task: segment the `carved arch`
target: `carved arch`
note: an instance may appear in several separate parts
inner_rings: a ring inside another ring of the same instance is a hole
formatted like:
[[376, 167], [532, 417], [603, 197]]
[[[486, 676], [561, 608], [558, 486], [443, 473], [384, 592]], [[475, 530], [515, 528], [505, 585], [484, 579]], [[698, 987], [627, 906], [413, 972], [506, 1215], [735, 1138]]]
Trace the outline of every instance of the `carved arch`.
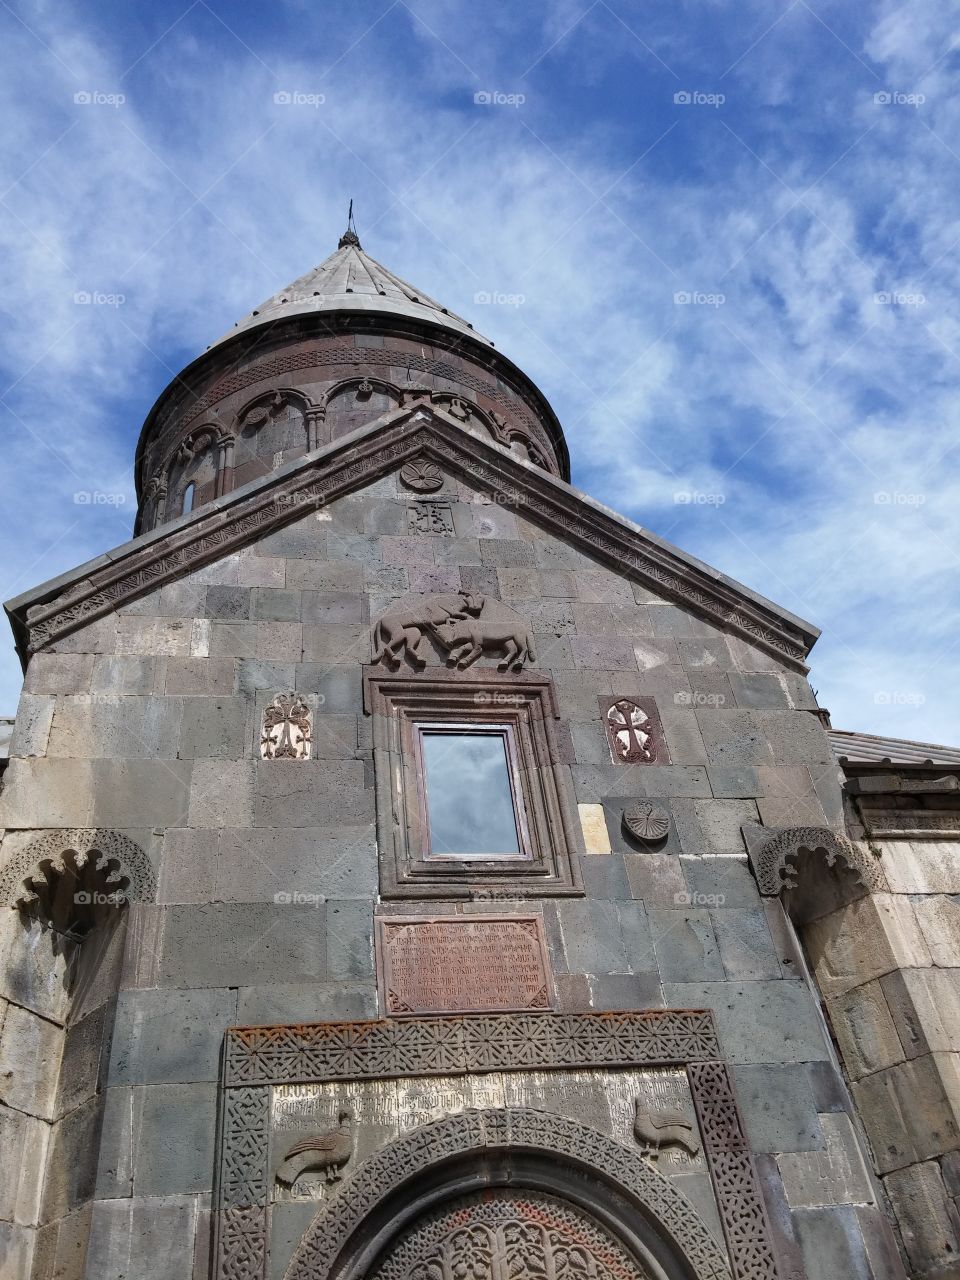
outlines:
[[367, 394], [378, 391], [392, 398], [398, 406], [402, 403], [403, 395], [399, 388], [393, 383], [376, 376], [366, 375], [356, 375], [338, 381], [325, 392], [323, 404], [328, 405], [335, 399], [351, 390], [359, 391], [364, 390], [369, 386], [370, 390]]
[[151, 863], [143, 849], [123, 833], [104, 829], [50, 830], [25, 847], [0, 869], [0, 906], [28, 905], [37, 898], [30, 881], [46, 878], [47, 871], [63, 873], [92, 860], [99, 871], [106, 872], [106, 882], [122, 889], [124, 900], [154, 902], [157, 892], [156, 877]]
[[[283, 1280], [351, 1280], [369, 1260], [371, 1242], [360, 1240], [361, 1229], [408, 1187], [416, 1201], [403, 1212], [391, 1212], [382, 1237], [374, 1243], [378, 1249], [432, 1203], [458, 1191], [438, 1178], [442, 1167], [470, 1155], [482, 1157], [485, 1172], [496, 1156], [525, 1153], [545, 1157], [555, 1179], [562, 1179], [562, 1164], [575, 1173], [587, 1173], [604, 1183], [646, 1221], [664, 1242], [680, 1253], [697, 1280], [730, 1280], [730, 1272], [721, 1250], [692, 1205], [673, 1183], [629, 1148], [585, 1126], [557, 1115], [524, 1108], [469, 1110], [414, 1130], [377, 1152], [334, 1192], [312, 1220], [286, 1269]], [[432, 1199], [422, 1188], [435, 1183]]]
[[292, 405], [302, 413], [305, 430], [304, 446], [309, 453], [320, 446], [321, 424], [325, 421], [327, 395], [319, 403], [295, 387], [274, 387], [260, 392], [241, 407], [236, 417], [237, 431], [252, 428], [255, 432], [268, 421], [271, 415], [287, 405]]
[[761, 894], [768, 896], [777, 896], [785, 889], [795, 889], [798, 885], [797, 857], [804, 851], [822, 855], [828, 869], [834, 867], [839, 861], [852, 872], [863, 887], [873, 892], [885, 888], [883, 874], [875, 858], [850, 839], [827, 828], [806, 827], [779, 830], [750, 854]]

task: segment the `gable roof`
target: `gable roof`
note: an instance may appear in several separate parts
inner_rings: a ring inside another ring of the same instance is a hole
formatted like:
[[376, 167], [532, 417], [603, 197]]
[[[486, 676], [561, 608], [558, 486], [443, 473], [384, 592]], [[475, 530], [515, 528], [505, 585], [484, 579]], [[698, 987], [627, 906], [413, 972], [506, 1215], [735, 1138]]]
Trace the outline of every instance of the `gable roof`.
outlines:
[[461, 336], [466, 335], [492, 348], [491, 340], [478, 333], [468, 321], [450, 311], [440, 303], [390, 271], [363, 251], [354, 233], [349, 232], [341, 238], [338, 249], [322, 262], [262, 303], [213, 344], [213, 348], [237, 335], [282, 319], [331, 311], [346, 311], [398, 315], [439, 325]]
[[804, 660], [820, 632], [813, 626], [505, 449], [489, 438], [469, 430], [425, 397], [291, 463], [20, 596], [6, 604], [24, 665], [31, 653], [125, 604], [303, 517], [303, 512], [368, 484], [416, 457], [433, 460], [446, 470], [518, 507], [534, 521], [619, 572], [803, 671]]

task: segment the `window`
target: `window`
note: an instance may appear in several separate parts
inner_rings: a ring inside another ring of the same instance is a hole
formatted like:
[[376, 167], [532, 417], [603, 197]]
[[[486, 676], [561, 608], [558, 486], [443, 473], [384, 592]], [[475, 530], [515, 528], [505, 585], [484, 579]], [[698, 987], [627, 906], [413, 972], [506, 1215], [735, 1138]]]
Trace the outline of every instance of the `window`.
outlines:
[[425, 837], [425, 859], [505, 859], [529, 857], [527, 842], [521, 838], [525, 828], [514, 741], [510, 725], [477, 726], [473, 725], [417, 724], [415, 742], [422, 825]]
[[196, 487], [195, 483], [191, 482], [184, 490], [181, 513], [185, 515], [191, 512], [194, 506]]
[[381, 894], [384, 898], [480, 897], [581, 894], [572, 799], [551, 682], [535, 673], [499, 674], [488, 669], [467, 669], [453, 676], [431, 672], [388, 676], [378, 667], [365, 669], [364, 706], [372, 716]]

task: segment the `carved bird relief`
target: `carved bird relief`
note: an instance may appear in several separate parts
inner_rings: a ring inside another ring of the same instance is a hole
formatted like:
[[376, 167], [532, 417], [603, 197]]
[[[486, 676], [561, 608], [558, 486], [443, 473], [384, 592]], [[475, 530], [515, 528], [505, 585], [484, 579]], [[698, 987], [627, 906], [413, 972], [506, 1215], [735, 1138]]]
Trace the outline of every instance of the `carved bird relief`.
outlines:
[[700, 1147], [694, 1135], [694, 1127], [686, 1120], [682, 1111], [678, 1109], [660, 1109], [652, 1112], [646, 1099], [638, 1097], [635, 1101], [634, 1135], [646, 1158], [656, 1162], [663, 1147], [678, 1146], [693, 1158], [699, 1153]]
[[338, 1127], [318, 1136], [305, 1139], [297, 1143], [288, 1150], [276, 1172], [276, 1181], [291, 1190], [303, 1172], [322, 1173], [328, 1185], [342, 1179], [341, 1169], [352, 1157], [354, 1146], [354, 1133], [352, 1127], [352, 1116], [349, 1111], [341, 1110], [338, 1117]]

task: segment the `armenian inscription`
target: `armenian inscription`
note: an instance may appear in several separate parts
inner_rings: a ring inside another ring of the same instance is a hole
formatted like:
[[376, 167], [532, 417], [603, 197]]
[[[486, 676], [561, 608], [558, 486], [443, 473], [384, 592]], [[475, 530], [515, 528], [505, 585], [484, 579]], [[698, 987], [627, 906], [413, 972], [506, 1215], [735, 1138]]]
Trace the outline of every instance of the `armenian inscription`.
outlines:
[[474, 1012], [504, 1010], [548, 1010], [554, 1007], [541, 917], [454, 917], [378, 919], [378, 969], [384, 1011], [389, 1015]]

